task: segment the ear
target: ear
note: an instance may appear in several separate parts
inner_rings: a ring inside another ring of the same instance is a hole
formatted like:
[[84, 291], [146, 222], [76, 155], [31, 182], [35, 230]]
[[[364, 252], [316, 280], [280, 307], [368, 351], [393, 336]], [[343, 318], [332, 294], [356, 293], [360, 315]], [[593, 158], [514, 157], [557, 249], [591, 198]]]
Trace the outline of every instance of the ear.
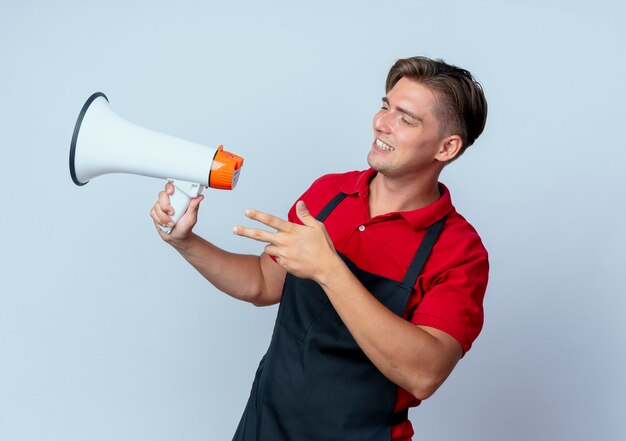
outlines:
[[435, 159], [441, 162], [446, 163], [454, 159], [458, 154], [462, 148], [463, 142], [459, 135], [452, 135], [447, 137], [442, 140], [438, 151], [435, 156]]

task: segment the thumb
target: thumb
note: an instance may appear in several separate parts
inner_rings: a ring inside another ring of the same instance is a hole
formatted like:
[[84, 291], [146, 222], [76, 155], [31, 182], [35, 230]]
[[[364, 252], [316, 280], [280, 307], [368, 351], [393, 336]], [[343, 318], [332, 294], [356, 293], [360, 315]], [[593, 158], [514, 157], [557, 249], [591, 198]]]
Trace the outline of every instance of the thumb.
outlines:
[[309, 226], [313, 224], [317, 220], [310, 214], [303, 200], [299, 200], [296, 205], [296, 214], [299, 220], [305, 225]]
[[201, 194], [195, 198], [191, 199], [189, 205], [187, 209], [187, 213], [190, 213], [195, 214], [198, 210], [198, 208], [200, 204], [204, 198], [204, 195]]

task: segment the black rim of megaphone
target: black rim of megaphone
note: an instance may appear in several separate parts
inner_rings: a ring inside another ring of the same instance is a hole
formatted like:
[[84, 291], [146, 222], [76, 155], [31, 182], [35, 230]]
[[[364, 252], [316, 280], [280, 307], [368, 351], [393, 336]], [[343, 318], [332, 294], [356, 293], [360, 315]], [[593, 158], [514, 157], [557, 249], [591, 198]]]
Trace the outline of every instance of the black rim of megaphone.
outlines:
[[73, 181], [76, 185], [81, 186], [87, 184], [89, 181], [83, 183], [79, 181], [76, 174], [75, 165], [75, 157], [76, 147], [78, 136], [83, 119], [88, 109], [93, 101], [99, 97], [104, 97], [108, 103], [108, 99], [104, 93], [100, 92], [96, 92], [90, 96], [83, 106], [80, 113], [75, 126], [71, 143], [69, 160], [70, 172]]

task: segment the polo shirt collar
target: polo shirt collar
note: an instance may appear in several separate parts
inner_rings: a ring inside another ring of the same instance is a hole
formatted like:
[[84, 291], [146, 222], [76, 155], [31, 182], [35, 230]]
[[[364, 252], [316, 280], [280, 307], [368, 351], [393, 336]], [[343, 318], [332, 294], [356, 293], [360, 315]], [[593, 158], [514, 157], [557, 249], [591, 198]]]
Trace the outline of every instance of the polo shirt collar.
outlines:
[[[425, 207], [416, 210], [406, 211], [396, 213], [404, 218], [411, 226], [416, 231], [425, 229], [455, 209], [451, 201], [450, 193], [445, 185], [439, 182], [438, 185], [441, 195], [439, 199], [433, 203]], [[370, 168], [359, 173], [354, 177], [345, 182], [339, 190], [348, 195], [357, 195], [362, 197], [369, 194], [369, 184], [371, 180], [377, 172]]]

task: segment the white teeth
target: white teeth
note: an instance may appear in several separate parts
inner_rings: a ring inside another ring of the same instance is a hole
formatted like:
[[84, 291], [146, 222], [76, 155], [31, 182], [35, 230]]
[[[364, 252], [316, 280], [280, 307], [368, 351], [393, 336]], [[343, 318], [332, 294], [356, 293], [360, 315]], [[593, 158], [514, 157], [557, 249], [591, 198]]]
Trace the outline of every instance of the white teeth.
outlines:
[[376, 145], [381, 149], [387, 151], [393, 151], [396, 149], [393, 147], [388, 145], [379, 139], [376, 139]]

